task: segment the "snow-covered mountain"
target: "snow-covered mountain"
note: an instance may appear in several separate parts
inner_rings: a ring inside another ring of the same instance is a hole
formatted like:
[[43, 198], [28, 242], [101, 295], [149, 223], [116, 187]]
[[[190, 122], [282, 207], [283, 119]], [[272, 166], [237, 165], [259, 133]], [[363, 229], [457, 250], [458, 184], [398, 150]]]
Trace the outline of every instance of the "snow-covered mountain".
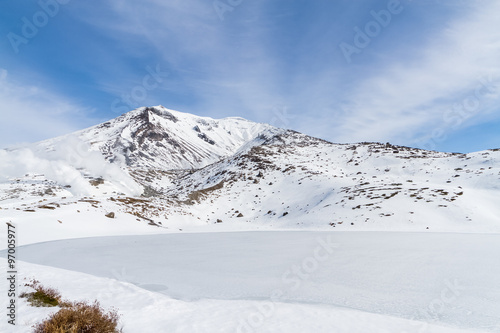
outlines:
[[409, 230], [500, 231], [498, 200], [500, 193], [500, 151], [488, 151], [470, 154], [441, 153], [377, 143], [334, 144], [288, 130], [271, 138], [262, 144], [196, 171], [176, 178], [166, 188], [156, 188], [174, 203], [156, 214], [150, 210], [151, 218], [168, 218], [181, 208], [181, 214], [188, 214], [209, 223], [233, 223], [238, 220], [282, 228], [325, 227], [347, 230]]
[[[16, 230], [19, 258], [18, 291], [33, 292], [25, 282], [35, 278], [46, 286], [58, 288], [72, 301], [97, 298], [107, 307], [119, 307], [124, 332], [161, 332], [167, 327], [171, 332], [421, 332], [497, 332], [500, 297], [494, 253], [499, 252], [500, 214], [500, 149], [464, 154], [435, 152], [381, 143], [336, 144], [295, 132], [236, 118], [216, 120], [155, 107], [137, 109], [107, 122], [75, 133], [11, 150], [0, 150], [0, 219]], [[24, 298], [18, 299], [19, 329], [26, 331], [59, 308], [32, 308]], [[0, 289], [12, 288], [11, 282], [3, 278]], [[0, 228], [0, 238], [7, 239], [7, 228]], [[0, 322], [0, 331], [7, 331], [7, 321]], [[6, 241], [0, 256], [8, 256]]]
[[165, 109], [161, 106], [137, 109], [105, 123], [65, 136], [38, 143], [26, 150], [1, 151], [3, 164], [0, 169], [9, 179], [0, 184], [0, 207], [32, 213], [54, 208], [55, 212], [64, 204], [70, 206], [85, 201], [102, 216], [112, 211], [116, 218], [131, 216], [150, 225], [185, 228], [215, 225], [242, 225], [263, 228], [313, 228], [343, 230], [500, 231], [500, 209], [497, 199], [500, 195], [500, 150], [493, 150], [469, 154], [443, 153], [377, 143], [335, 144], [290, 130], [284, 130], [238, 118], [216, 120]]
[[[269, 125], [256, 123], [240, 118], [228, 118], [217, 120], [206, 117], [202, 117], [167, 109], [161, 105], [154, 107], [143, 107], [124, 114], [115, 119], [106, 122], [71, 134], [90, 145], [91, 149], [100, 151], [111, 163], [117, 159], [123, 159], [127, 166], [134, 168], [151, 168], [164, 170], [181, 169], [196, 169], [217, 161], [221, 158], [229, 156], [248, 145], [257, 145], [267, 136], [281, 131]], [[40, 144], [47, 147], [55, 147], [59, 143], [67, 140], [67, 136], [45, 141]]]

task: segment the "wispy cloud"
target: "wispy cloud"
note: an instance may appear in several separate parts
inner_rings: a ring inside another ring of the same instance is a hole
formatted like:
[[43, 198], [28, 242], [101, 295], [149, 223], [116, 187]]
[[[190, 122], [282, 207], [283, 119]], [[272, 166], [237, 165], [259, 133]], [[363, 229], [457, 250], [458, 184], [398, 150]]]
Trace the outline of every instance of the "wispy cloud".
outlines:
[[[116, 0], [109, 3], [114, 16], [107, 20], [94, 21], [91, 15], [82, 15], [88, 24], [95, 26], [114, 40], [127, 45], [133, 55], [144, 45], [148, 52], [138, 56], [137, 61], [142, 67], [159, 65], [165, 70], [170, 72], [170, 79], [166, 79], [152, 97], [158, 99], [155, 104], [164, 104], [172, 108], [178, 107], [168, 103], [184, 93], [189, 109], [180, 110], [216, 117], [237, 115], [260, 121], [271, 121], [266, 112], [274, 105], [281, 102], [280, 81], [286, 79], [279, 66], [279, 59], [272, 55], [272, 48], [266, 47], [269, 42], [266, 37], [268, 26], [255, 24], [263, 10], [264, 5], [249, 2], [242, 4], [238, 11], [227, 15], [241, 15], [240, 20], [229, 20], [221, 21], [211, 2], [197, 0], [165, 2], [151, 0], [138, 4]], [[127, 91], [133, 83], [128, 80], [117, 80], [117, 75], [100, 78], [99, 85], [107, 91], [118, 95]], [[109, 71], [127, 73], [127, 70], [113, 70]], [[151, 58], [152, 54], [159, 55]]]
[[[116, 0], [112, 2], [113, 10], [119, 14], [116, 20], [108, 21], [105, 29], [117, 38], [136, 38], [140, 41], [147, 40], [163, 58], [164, 62], [177, 76], [172, 85], [165, 84], [158, 94], [176, 89], [176, 85], [184, 85], [183, 92], [189, 91], [193, 97], [188, 111], [215, 116], [239, 115], [258, 121], [271, 121], [273, 106], [286, 105], [297, 117], [288, 125], [315, 135], [341, 142], [376, 140], [418, 145], [418, 141], [433, 135], [430, 127], [443, 125], [443, 113], [455, 103], [460, 102], [478, 83], [480, 78], [499, 74], [499, 62], [500, 46], [498, 40], [499, 24], [495, 14], [500, 9], [499, 3], [492, 1], [469, 4], [466, 10], [457, 11], [454, 18], [434, 32], [411, 58], [396, 59], [390, 63], [375, 61], [363, 65], [369, 76], [341, 77], [352, 75], [335, 62], [325, 60], [329, 50], [315, 27], [303, 33], [318, 39], [313, 45], [306, 40], [297, 41], [295, 50], [291, 48], [288, 55], [278, 50], [279, 27], [270, 20], [269, 7], [262, 3], [249, 3], [226, 15], [241, 15], [238, 19], [221, 22], [209, 2], [195, 0], [184, 2], [176, 1], [167, 3], [151, 0], [140, 6]], [[498, 97], [491, 94], [484, 99], [480, 112], [460, 126], [470, 126], [491, 117], [492, 103]], [[411, 43], [403, 35], [397, 43]], [[446, 128], [453, 132], [459, 128]]]
[[0, 130], [0, 149], [8, 146], [47, 139], [74, 131], [90, 125], [93, 121], [89, 119], [91, 110], [77, 105], [63, 97], [40, 87], [11, 79], [7, 70], [0, 68], [0, 111], [1, 115]]
[[[352, 38], [354, 26], [362, 26], [372, 18], [370, 11], [384, 9], [388, 2], [320, 2], [308, 3], [285, 1], [243, 1], [221, 21], [211, 1], [199, 0], [170, 1], [148, 0], [138, 3], [121, 0], [111, 0], [101, 3], [72, 2], [65, 9], [65, 17], [77, 28], [72, 33], [81, 35], [69, 40], [74, 58], [64, 57], [66, 68], [83, 72], [83, 81], [76, 85], [57, 71], [52, 84], [72, 85], [71, 93], [82, 90], [82, 95], [49, 97], [63, 109], [82, 109], [69, 100], [75, 97], [97, 107], [100, 118], [114, 118], [113, 101], [141, 86], [148, 68], [159, 68], [168, 75], [140, 101], [145, 105], [163, 105], [178, 110], [213, 117], [240, 116], [254, 121], [271, 122], [276, 108], [285, 108], [290, 116], [285, 125], [289, 127], [336, 142], [371, 141], [389, 141], [399, 144], [418, 145], [433, 137], [435, 128], [449, 132], [451, 137], [468, 126], [477, 125], [498, 117], [498, 95], [494, 90], [482, 95], [480, 108], [457, 125], [457, 121], [449, 122], [449, 109], [466, 99], [482, 79], [500, 75], [499, 23], [495, 14], [499, 12], [500, 6], [496, 1], [460, 1], [445, 4], [437, 1], [403, 1], [404, 9], [351, 63], [347, 64], [338, 47], [339, 42]], [[54, 117], [47, 91], [35, 93], [39, 100], [35, 103], [21, 97], [28, 88], [24, 84], [7, 80], [9, 87], [17, 87], [7, 100], [29, 103], [45, 114], [39, 118], [54, 118], [64, 127], [76, 124], [64, 117]], [[76, 43], [81, 36], [87, 43]]]
[[[500, 4], [495, 1], [476, 2], [464, 13], [450, 22], [444, 30], [436, 33], [432, 41], [422, 47], [414, 59], [410, 61], [403, 59], [381, 69], [380, 74], [360, 82], [359, 87], [350, 93], [343, 107], [347, 114], [337, 120], [339, 124], [337, 139], [341, 141], [359, 141], [367, 139], [383, 141], [389, 140], [406, 143], [417, 142], [429, 136], [433, 127], [445, 125], [444, 113], [455, 104], [460, 103], [475, 90], [482, 80], [500, 77], [500, 34], [500, 23], [496, 14], [500, 9]], [[498, 104], [495, 110], [493, 101], [500, 101], [498, 91], [483, 97], [481, 110], [477, 113], [474, 121], [464, 122], [461, 127], [473, 125], [491, 118], [491, 112], [496, 110], [498, 117]], [[445, 130], [458, 130], [450, 126]]]

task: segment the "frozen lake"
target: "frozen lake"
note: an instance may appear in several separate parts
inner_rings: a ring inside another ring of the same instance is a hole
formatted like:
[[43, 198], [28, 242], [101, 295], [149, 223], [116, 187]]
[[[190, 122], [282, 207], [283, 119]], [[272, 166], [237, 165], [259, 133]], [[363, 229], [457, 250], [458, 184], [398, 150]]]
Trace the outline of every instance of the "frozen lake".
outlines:
[[317, 232], [267, 231], [258, 232], [196, 233], [105, 237], [63, 240], [23, 246], [18, 249], [18, 259], [26, 262], [70, 270], [132, 283], [141, 288], [170, 296], [176, 299], [189, 302], [204, 299], [229, 300], [259, 300], [286, 303], [329, 305], [403, 318], [467, 328], [483, 329], [493, 331], [500, 321], [500, 234], [413, 233], [387, 232]]

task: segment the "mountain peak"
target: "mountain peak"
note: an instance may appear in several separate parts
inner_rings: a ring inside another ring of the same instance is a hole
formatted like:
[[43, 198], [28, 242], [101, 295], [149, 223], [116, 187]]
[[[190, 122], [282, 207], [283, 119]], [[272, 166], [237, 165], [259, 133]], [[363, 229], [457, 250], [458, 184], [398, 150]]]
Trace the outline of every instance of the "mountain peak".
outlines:
[[[132, 167], [168, 170], [192, 168], [200, 168], [233, 154], [244, 147], [251, 147], [254, 143], [258, 144], [265, 133], [272, 133], [281, 131], [269, 125], [257, 123], [236, 117], [217, 119], [202, 117], [187, 113], [171, 110], [160, 105], [156, 106], [138, 108], [106, 122], [74, 133], [81, 140], [90, 145], [93, 150], [100, 151], [108, 161], [124, 160], [127, 165]], [[47, 141], [43, 145], [52, 145], [65, 139], [65, 136]]]
[[151, 107], [145, 107], [138, 109], [138, 110], [140, 114], [146, 121], [150, 121], [151, 118], [155, 119], [153, 115], [159, 116], [163, 118], [171, 121], [175, 123], [179, 121], [179, 119], [170, 111], [164, 107], [160, 105], [161, 106]]

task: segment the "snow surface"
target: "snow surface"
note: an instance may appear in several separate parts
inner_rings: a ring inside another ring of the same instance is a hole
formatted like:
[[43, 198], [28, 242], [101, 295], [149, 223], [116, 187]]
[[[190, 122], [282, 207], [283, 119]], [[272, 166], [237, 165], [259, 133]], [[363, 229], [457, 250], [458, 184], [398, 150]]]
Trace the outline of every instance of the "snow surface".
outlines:
[[137, 168], [178, 169], [200, 168], [235, 153], [244, 146], [259, 144], [262, 140], [259, 136], [283, 131], [270, 125], [252, 122], [241, 118], [232, 117], [221, 119], [213, 119], [209, 117], [201, 117], [190, 114], [168, 109], [162, 106], [142, 107], [126, 113], [119, 117], [104, 123], [74, 133], [69, 136], [64, 136], [40, 142], [38, 146], [50, 150], [56, 149], [70, 137], [76, 137], [86, 144], [90, 145], [92, 150], [99, 151], [108, 159], [121, 162]]
[[[24, 261], [19, 270], [22, 278], [35, 277], [44, 284], [58, 288], [68, 299], [99, 299], [105, 307], [115, 306], [122, 315], [123, 332], [494, 332], [500, 320], [500, 286], [498, 282], [500, 267], [494, 254], [500, 251], [500, 235], [474, 234], [358, 232], [282, 232], [201, 233], [87, 238], [35, 244], [18, 248], [18, 257]], [[26, 332], [29, 326], [55, 309], [29, 309], [24, 302], [19, 312], [19, 321]], [[6, 281], [2, 279], [2, 289], [6, 289]]]
[[[85, 197], [98, 202], [89, 210], [104, 208], [108, 211], [134, 215], [146, 223], [153, 222], [168, 228], [190, 228], [201, 225], [249, 223], [253, 225], [236, 230], [251, 230], [255, 228], [362, 230], [470, 232], [500, 232], [500, 150], [493, 150], [467, 154], [442, 153], [377, 143], [335, 144], [301, 134], [247, 121], [239, 118], [212, 119], [169, 110], [161, 106], [134, 110], [108, 122], [67, 136], [41, 142], [29, 148], [10, 151], [0, 150], [0, 207], [9, 219], [22, 221], [31, 220], [40, 210], [41, 203], [64, 203], [69, 206]], [[137, 197], [141, 194], [147, 196], [131, 205], [124, 198]], [[60, 210], [58, 206], [53, 216], [57, 222]], [[28, 217], [12, 210], [29, 211]]]

